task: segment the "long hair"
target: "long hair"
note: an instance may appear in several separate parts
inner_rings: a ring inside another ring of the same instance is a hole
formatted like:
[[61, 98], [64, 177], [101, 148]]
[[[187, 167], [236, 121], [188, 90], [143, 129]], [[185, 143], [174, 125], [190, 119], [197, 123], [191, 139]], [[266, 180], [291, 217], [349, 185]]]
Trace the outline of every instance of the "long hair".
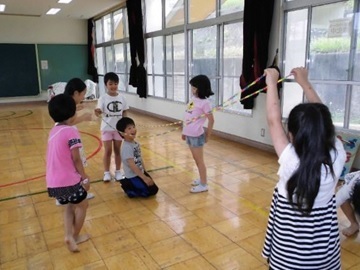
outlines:
[[305, 103], [295, 106], [290, 113], [288, 120], [288, 130], [291, 134], [293, 138], [292, 144], [299, 159], [299, 166], [287, 183], [288, 199], [292, 203], [304, 214], [309, 214], [312, 209], [319, 190], [321, 179], [321, 169], [324, 164], [326, 169], [326, 173], [331, 173], [334, 178], [334, 173], [330, 151], [335, 149], [335, 130], [329, 109], [324, 104], [316, 103]]

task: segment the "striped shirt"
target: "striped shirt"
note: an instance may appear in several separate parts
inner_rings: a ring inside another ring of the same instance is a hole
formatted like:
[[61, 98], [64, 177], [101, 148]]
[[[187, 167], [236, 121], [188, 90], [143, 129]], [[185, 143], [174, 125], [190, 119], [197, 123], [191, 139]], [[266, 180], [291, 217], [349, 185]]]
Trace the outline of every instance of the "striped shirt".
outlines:
[[336, 208], [335, 195], [325, 207], [314, 208], [309, 216], [305, 216], [298, 210], [290, 205], [287, 199], [278, 193], [278, 189], [275, 189], [273, 196], [263, 251], [262, 253], [263, 257], [268, 258], [270, 267], [277, 270], [285, 270], [294, 269], [303, 270], [307, 269], [316, 270], [334, 270], [341, 269], [340, 260], [340, 241]]
[[332, 156], [335, 179], [326, 167], [322, 165], [321, 172], [321, 178], [319, 191], [315, 199], [312, 211], [309, 215], [303, 215], [297, 208], [292, 206], [288, 200], [287, 186], [287, 182], [299, 165], [299, 159], [296, 154], [294, 147], [290, 144], [284, 149], [279, 158], [279, 162], [280, 166], [278, 171], [279, 179], [273, 195], [262, 256], [268, 259], [270, 267], [275, 270], [304, 270], [308, 269], [315, 270], [336, 270], [341, 268], [340, 261], [340, 245], [338, 224], [336, 208], [335, 191], [337, 180], [341, 173], [345, 162], [346, 154], [342, 144], [337, 138], [335, 144], [336, 151], [333, 151], [329, 154]]

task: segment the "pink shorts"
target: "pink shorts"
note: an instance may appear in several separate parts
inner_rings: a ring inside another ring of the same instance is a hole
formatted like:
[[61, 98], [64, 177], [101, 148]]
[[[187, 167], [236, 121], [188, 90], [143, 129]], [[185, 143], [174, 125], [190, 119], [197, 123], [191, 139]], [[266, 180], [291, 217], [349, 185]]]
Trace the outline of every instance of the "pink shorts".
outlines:
[[117, 131], [102, 131], [101, 134], [102, 141], [113, 141], [113, 140], [117, 141], [121, 141], [123, 140], [122, 138]]

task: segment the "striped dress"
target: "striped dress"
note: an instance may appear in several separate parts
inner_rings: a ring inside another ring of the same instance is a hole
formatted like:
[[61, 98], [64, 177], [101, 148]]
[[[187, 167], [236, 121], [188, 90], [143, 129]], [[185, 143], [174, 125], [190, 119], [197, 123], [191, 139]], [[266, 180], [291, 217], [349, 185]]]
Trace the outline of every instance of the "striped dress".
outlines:
[[269, 264], [272, 269], [280, 270], [281, 269], [285, 270], [296, 269], [303, 270], [307, 269], [318, 270], [334, 270], [341, 269], [340, 260], [340, 243], [338, 225], [335, 195], [327, 205], [314, 209], [309, 216], [305, 216], [291, 206], [286, 198], [280, 195], [277, 189], [275, 189], [273, 196], [264, 246], [262, 255], [269, 259]]
[[[287, 198], [287, 183], [291, 176], [298, 167], [299, 160], [292, 145], [290, 143], [283, 151], [279, 158], [280, 167], [278, 172], [279, 180], [273, 194], [268, 223], [262, 255], [267, 258], [271, 269], [278, 270], [341, 270], [340, 257], [340, 242], [335, 195], [335, 187], [337, 182], [327, 170], [323, 165], [322, 172], [322, 176], [318, 194], [315, 200], [313, 208], [309, 215], [304, 215], [296, 208], [291, 205]], [[341, 142], [337, 140], [335, 146], [337, 150], [331, 153], [335, 177], [339, 177], [341, 173], [346, 157], [344, 149]]]

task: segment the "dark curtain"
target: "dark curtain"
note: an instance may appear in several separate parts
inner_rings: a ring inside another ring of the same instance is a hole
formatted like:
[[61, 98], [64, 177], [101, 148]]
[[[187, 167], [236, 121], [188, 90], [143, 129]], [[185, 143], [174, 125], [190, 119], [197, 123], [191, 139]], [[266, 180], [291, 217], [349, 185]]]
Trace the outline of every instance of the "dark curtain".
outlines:
[[[242, 73], [240, 77], [240, 86], [242, 89], [264, 73], [268, 60], [268, 47], [274, 7], [274, 0], [245, 0], [243, 30], [243, 54]], [[264, 79], [242, 93], [241, 98], [253, 93], [266, 86]], [[242, 101], [241, 102], [245, 109], [252, 109], [254, 106], [254, 100], [257, 95], [255, 95]]]
[[126, 3], [127, 7], [128, 21], [129, 32], [130, 48], [131, 61], [130, 74], [129, 84], [137, 88], [137, 93], [140, 97], [147, 98], [147, 73], [144, 67], [145, 57], [144, 43], [143, 30], [143, 20], [142, 13], [141, 0], [128, 0]]
[[98, 76], [97, 69], [95, 66], [95, 62], [94, 58], [95, 54], [95, 50], [93, 38], [94, 35], [93, 34], [94, 28], [93, 21], [94, 20], [90, 19], [88, 21], [88, 41], [87, 46], [88, 60], [88, 64], [87, 73], [92, 76], [92, 81], [98, 83]]

